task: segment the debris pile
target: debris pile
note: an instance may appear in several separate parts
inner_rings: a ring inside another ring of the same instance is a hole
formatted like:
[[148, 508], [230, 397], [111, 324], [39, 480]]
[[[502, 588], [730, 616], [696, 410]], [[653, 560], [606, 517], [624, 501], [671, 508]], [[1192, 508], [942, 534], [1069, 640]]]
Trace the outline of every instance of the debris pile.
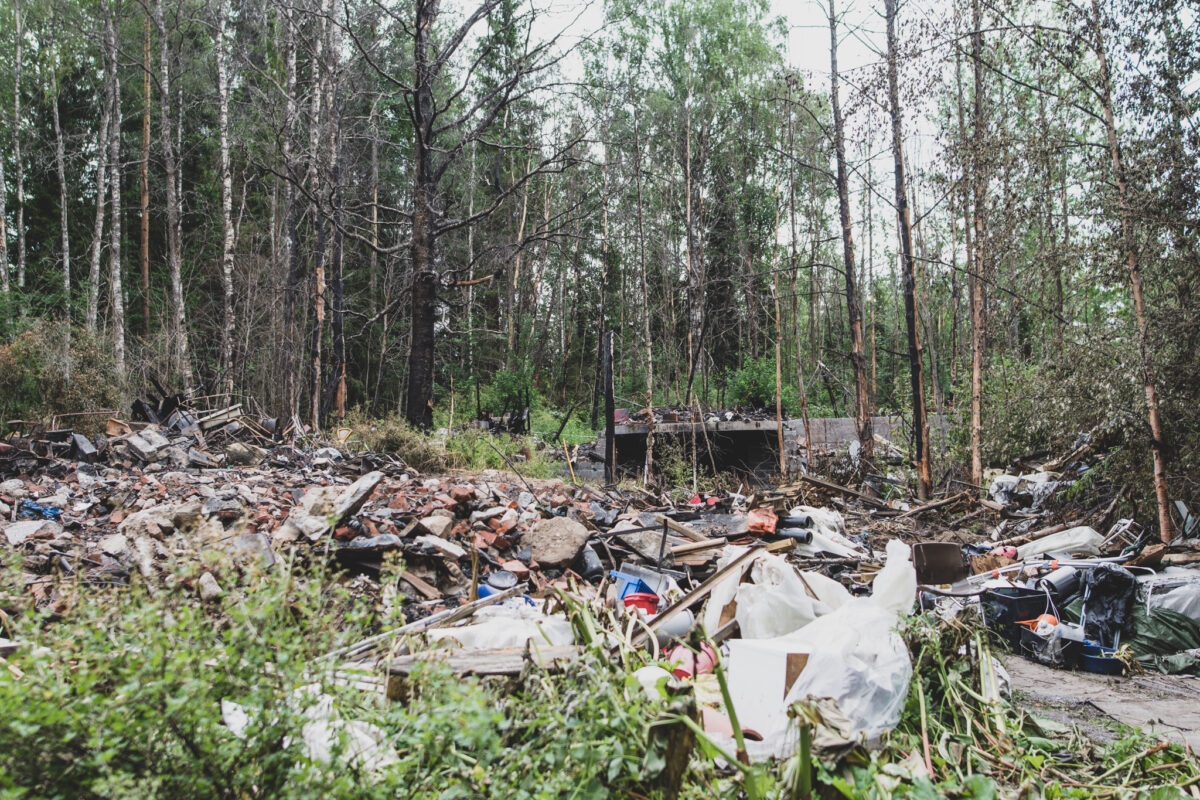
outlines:
[[[877, 741], [900, 722], [915, 673], [902, 623], [919, 608], [962, 622], [1040, 664], [1114, 674], [1139, 669], [1200, 674], [1200, 573], [1186, 507], [1183, 537], [1167, 547], [1129, 518], [1104, 525], [1124, 491], [1091, 510], [1053, 502], [1082, 473], [1046, 471], [993, 477], [988, 500], [947, 482], [941, 496], [918, 504], [885, 480], [852, 488], [812, 475], [770, 491], [697, 493], [679, 505], [644, 490], [601, 490], [561, 480], [535, 481], [506, 473], [429, 477], [381, 455], [352, 456], [338, 447], [279, 444], [266, 421], [251, 420], [237, 406], [204, 415], [159, 405], [140, 423], [111, 422], [89, 454], [71, 436], [22, 434], [5, 441], [5, 470], [23, 470], [0, 484], [0, 510], [7, 547], [19, 555], [27, 587], [37, 605], [67, 615], [72, 594], [58, 591], [63, 580], [108, 584], [139, 580], [152, 590], [182, 590], [209, 604], [236, 593], [242, 576], [286, 558], [327, 559], [379, 603], [397, 606], [405, 622], [326, 656], [331, 661], [384, 672], [389, 697], [404, 697], [406, 682], [422, 663], [439, 660], [460, 674], [515, 676], [531, 667], [564, 670], [587, 649], [642, 651], [648, 661], [634, 676], [651, 698], [693, 687], [700, 730], [741, 759], [784, 758], [796, 751], [796, 707], [815, 709], [821, 746], [833, 750]], [[970, 649], [977, 670], [995, 671], [985, 648]], [[189, 559], [202, 568], [180, 571], [178, 564]]]

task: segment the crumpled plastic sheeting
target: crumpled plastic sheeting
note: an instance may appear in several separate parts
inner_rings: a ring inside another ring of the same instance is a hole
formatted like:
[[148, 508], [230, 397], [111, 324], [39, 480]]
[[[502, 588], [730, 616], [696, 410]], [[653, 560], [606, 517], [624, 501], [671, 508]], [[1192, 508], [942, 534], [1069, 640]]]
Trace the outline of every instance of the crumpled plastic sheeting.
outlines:
[[1100, 555], [1100, 546], [1104, 540], [1103, 536], [1089, 526], [1078, 526], [1028, 543], [1017, 548], [1017, 559], [1023, 560], [1051, 553], [1060, 552], [1096, 556]]
[[1149, 601], [1150, 608], [1162, 608], [1174, 611], [1187, 617], [1196, 622], [1200, 623], [1200, 582], [1180, 586], [1164, 593], [1152, 595]]
[[530, 640], [537, 644], [560, 645], [574, 644], [574, 634], [570, 623], [565, 616], [544, 614], [539, 610], [527, 605], [498, 605], [482, 608], [474, 615], [480, 622], [459, 627], [432, 629], [425, 634], [431, 642], [450, 642], [469, 649], [493, 649], [521, 647]]
[[989, 485], [988, 493], [990, 498], [1005, 505], [1016, 503], [1018, 497], [1028, 497], [1030, 509], [1037, 510], [1048, 500], [1063, 482], [1057, 480], [1058, 474], [1049, 472], [1039, 472], [1019, 475], [1001, 474], [996, 476]]
[[[794, 733], [787, 721], [786, 709], [799, 700], [830, 698], [847, 722], [838, 728], [855, 739], [874, 739], [899, 722], [912, 676], [912, 665], [904, 639], [895, 629], [903, 616], [910, 614], [917, 594], [917, 574], [910, 561], [908, 547], [899, 541], [888, 542], [887, 562], [875, 578], [874, 595], [853, 598], [794, 632], [755, 644], [765, 654], [805, 654], [809, 658], [783, 699], [763, 695], [775, 691], [753, 672], [762, 669], [762, 662], [751, 658], [740, 668], [736, 657], [730, 657], [730, 683], [735, 703], [743, 703], [745, 708], [756, 708], [758, 730], [765, 738], [754, 750], [780, 757], [794, 751]], [[778, 711], [762, 710], [776, 703]]]
[[[736, 595], [737, 608], [735, 615], [743, 638], [754, 639], [774, 638], [796, 630], [840, 606], [850, 599], [848, 591], [837, 582], [817, 573], [798, 575], [795, 569], [780, 556], [766, 555], [755, 560], [750, 570], [753, 583], [744, 583], [739, 586]], [[809, 590], [818, 597], [810, 596]]]
[[[743, 638], [753, 639], [772, 638], [794, 631], [822, 615], [830, 612], [850, 600], [850, 594], [840, 583], [818, 573], [799, 573], [782, 557], [763, 552], [752, 558], [742, 569], [729, 575], [713, 589], [702, 618], [704, 629], [713, 633], [719, 628], [722, 611], [733, 601], [737, 602], [736, 618]], [[718, 570], [743, 553], [745, 548], [729, 546], [725, 549], [717, 563]], [[751, 583], [740, 582], [749, 569]], [[816, 597], [811, 597], [805, 585]]]
[[[912, 612], [916, 593], [916, 577], [906, 544], [895, 540], [888, 544], [886, 565], [876, 576], [871, 597], [848, 599], [834, 610], [798, 630], [762, 643], [781, 652], [807, 653], [808, 661], [779, 706], [783, 710], [799, 700], [829, 698], [850, 725], [840, 727], [855, 738], [874, 739], [898, 723], [913, 672], [906, 644], [896, 630], [900, 618]], [[761, 749], [783, 756], [795, 745], [783, 714], [771, 715], [778, 727], [774, 730], [759, 730], [765, 737]], [[738, 681], [731, 662], [730, 682]]]
[[[304, 743], [307, 757], [314, 762], [331, 763], [335, 751], [340, 750], [342, 756], [368, 774], [376, 773], [400, 760], [392, 747], [388, 746], [385, 732], [376, 725], [362, 721], [341, 719], [333, 704], [333, 698], [310, 687], [303, 687], [293, 692], [293, 701], [306, 701], [303, 713], [306, 720], [301, 729], [301, 739]], [[221, 709], [223, 721], [235, 737], [244, 740], [253, 721], [250, 710], [238, 703], [228, 700], [221, 700]], [[284, 746], [289, 746], [293, 740], [285, 737]]]

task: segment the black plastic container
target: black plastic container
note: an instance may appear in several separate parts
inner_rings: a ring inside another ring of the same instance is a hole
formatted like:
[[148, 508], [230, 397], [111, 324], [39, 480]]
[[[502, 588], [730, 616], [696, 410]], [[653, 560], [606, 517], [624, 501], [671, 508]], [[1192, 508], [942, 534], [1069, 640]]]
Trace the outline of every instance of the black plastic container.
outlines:
[[1049, 640], [1040, 636], [1025, 626], [1020, 626], [1020, 649], [1023, 654], [1040, 663], [1056, 668], [1075, 669], [1079, 667], [1083, 647], [1082, 642], [1062, 639], [1058, 639], [1058, 646], [1053, 646]]
[[1028, 629], [1016, 623], [1035, 619], [1042, 614], [1050, 611], [1050, 599], [1045, 591], [1015, 587], [1006, 587], [986, 590], [981, 598], [987, 627], [1015, 647], [1020, 647], [1022, 630]]

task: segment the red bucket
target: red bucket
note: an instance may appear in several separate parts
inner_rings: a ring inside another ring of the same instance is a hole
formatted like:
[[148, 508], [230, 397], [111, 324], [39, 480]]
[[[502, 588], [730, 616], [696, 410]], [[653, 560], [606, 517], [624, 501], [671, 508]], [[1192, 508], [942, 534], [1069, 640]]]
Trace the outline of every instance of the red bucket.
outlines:
[[659, 602], [659, 596], [653, 593], [640, 592], [628, 594], [624, 598], [625, 606], [639, 609], [643, 611], [647, 614], [653, 614], [657, 613]]

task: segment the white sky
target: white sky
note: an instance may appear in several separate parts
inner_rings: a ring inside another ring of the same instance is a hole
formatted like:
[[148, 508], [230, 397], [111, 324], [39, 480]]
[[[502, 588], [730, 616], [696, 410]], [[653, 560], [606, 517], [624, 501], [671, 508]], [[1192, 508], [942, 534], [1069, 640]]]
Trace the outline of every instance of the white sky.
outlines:
[[[825, 4], [816, 0], [770, 0], [770, 17], [783, 17], [790, 31], [786, 45], [786, 57], [789, 64], [803, 72], [811, 89], [821, 91], [827, 88], [829, 71], [829, 37]], [[875, 3], [841, 1], [838, 8], [842, 23], [839, 29], [842, 38], [839, 47], [839, 71], [849, 75], [878, 59], [870, 47], [882, 48], [882, 19], [875, 11]], [[581, 36], [597, 30], [603, 23], [603, 1], [583, 2], [576, 0], [541, 0], [537, 5], [547, 10], [537, 23], [543, 35], [551, 35], [565, 29], [564, 43], [569, 44]]]

